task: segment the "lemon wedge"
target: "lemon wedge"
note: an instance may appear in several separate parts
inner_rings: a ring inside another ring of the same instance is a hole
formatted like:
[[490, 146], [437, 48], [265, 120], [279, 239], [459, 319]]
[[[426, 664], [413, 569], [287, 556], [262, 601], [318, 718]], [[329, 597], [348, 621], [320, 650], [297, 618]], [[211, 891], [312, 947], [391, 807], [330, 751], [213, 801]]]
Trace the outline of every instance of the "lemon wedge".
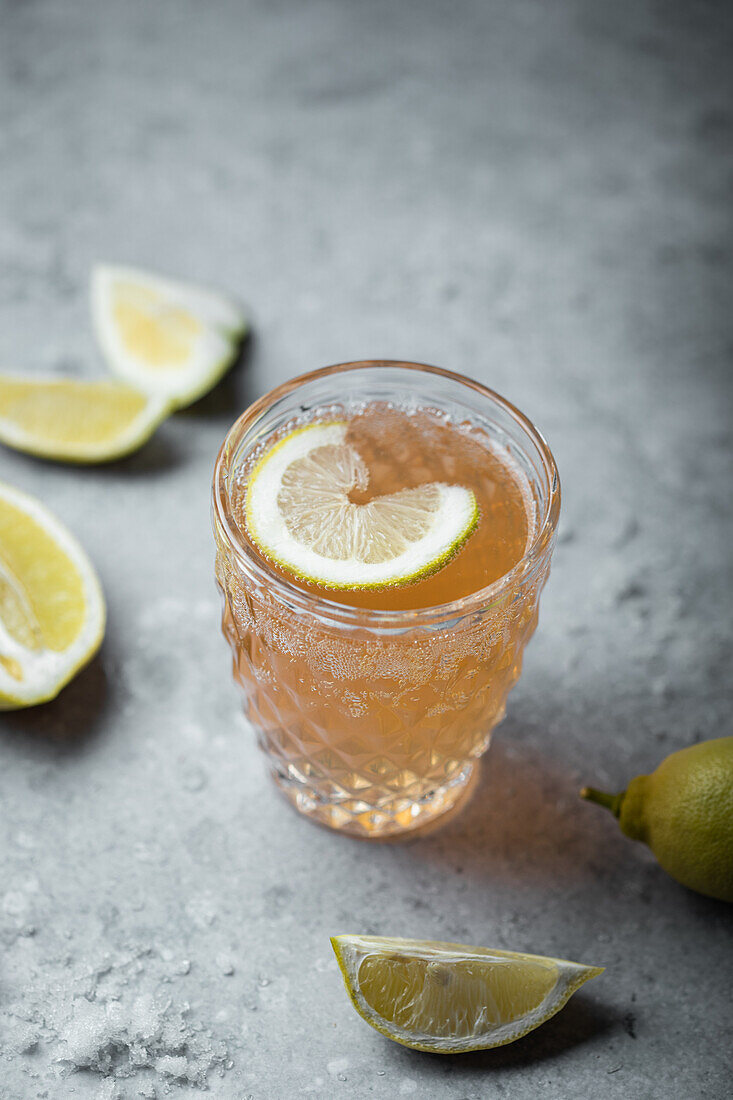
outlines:
[[556, 1014], [581, 985], [604, 970], [554, 958], [446, 943], [342, 934], [331, 940], [352, 1004], [367, 1023], [392, 1040], [415, 1049], [437, 1053], [456, 1053], [499, 1047], [520, 1038]]
[[0, 442], [15, 449], [50, 459], [79, 463], [105, 462], [124, 456], [139, 448], [153, 433], [170, 411], [168, 402], [160, 398], [152, 398], [124, 383], [113, 381], [89, 382], [66, 378], [31, 379], [0, 374]]
[[131, 268], [98, 264], [93, 270], [91, 285], [92, 320], [99, 344], [113, 373], [150, 394], [167, 399], [177, 408], [187, 405], [214, 387], [235, 359], [238, 345], [247, 329], [246, 318], [238, 307], [220, 294]]
[[302, 579], [327, 587], [361, 589], [403, 584], [424, 577], [442, 566], [471, 534], [478, 521], [478, 506], [473, 492], [460, 486], [431, 483], [374, 498], [366, 503], [353, 503], [348, 494], [367, 489], [369, 472], [355, 449], [346, 442], [347, 421], [317, 422], [294, 430], [269, 448], [254, 466], [246, 485], [245, 524], [251, 538], [267, 557]]
[[99, 580], [86, 554], [67, 529], [37, 500], [0, 481], [0, 710], [26, 707], [52, 699], [99, 648], [104, 633], [105, 605]]

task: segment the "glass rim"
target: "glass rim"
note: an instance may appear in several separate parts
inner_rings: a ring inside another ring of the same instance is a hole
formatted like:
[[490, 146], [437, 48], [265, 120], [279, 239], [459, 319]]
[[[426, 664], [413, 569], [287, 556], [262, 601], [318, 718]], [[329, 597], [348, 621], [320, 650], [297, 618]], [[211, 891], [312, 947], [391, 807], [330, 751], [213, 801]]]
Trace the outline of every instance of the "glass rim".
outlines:
[[[284, 598], [285, 605], [316, 614], [331, 621], [369, 628], [405, 629], [413, 625], [462, 617], [493, 602], [528, 573], [550, 544], [558, 523], [561, 498], [560, 480], [554, 457], [544, 437], [528, 417], [509, 401], [488, 387], [464, 375], [428, 364], [396, 360], [358, 360], [330, 365], [295, 377], [270, 390], [246, 408], [229, 429], [218, 453], [213, 474], [213, 509], [216, 520], [239, 564], [247, 575], [251, 575]], [[279, 400], [306, 384], [332, 375], [371, 368], [397, 368], [437, 376], [464, 387], [503, 409], [532, 441], [539, 452], [548, 482], [548, 497], [534, 538], [518, 562], [504, 575], [480, 589], [451, 601], [419, 608], [391, 610], [355, 607], [314, 594], [281, 576], [268, 566], [265, 558], [255, 554], [243, 537], [238, 527], [230, 522], [230, 496], [226, 481], [230, 470], [226, 464], [226, 455], [233, 443], [237, 448], [251, 427]]]

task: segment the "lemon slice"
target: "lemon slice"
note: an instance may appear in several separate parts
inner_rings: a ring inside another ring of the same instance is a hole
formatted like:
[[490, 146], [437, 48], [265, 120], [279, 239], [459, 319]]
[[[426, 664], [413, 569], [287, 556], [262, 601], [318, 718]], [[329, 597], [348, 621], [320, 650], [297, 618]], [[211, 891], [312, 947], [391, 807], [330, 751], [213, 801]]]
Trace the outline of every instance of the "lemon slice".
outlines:
[[105, 462], [121, 457], [137, 449], [147, 440], [170, 411], [170, 405], [162, 398], [151, 398], [128, 385], [117, 381], [87, 382], [66, 378], [32, 380], [14, 376], [0, 375], [0, 443], [39, 456], [63, 461], [83, 463]]
[[97, 575], [85, 552], [65, 527], [37, 500], [0, 482], [0, 710], [30, 706], [53, 698], [98, 649], [103, 636], [105, 620], [105, 605]]
[[355, 449], [346, 442], [347, 422], [315, 423], [295, 430], [274, 444], [255, 465], [247, 483], [245, 519], [250, 536], [268, 557], [301, 578], [327, 587], [359, 589], [403, 584], [434, 572], [455, 553], [477, 524], [478, 510], [474, 494], [465, 488], [435, 482], [377, 497], [366, 503], [353, 503], [349, 498], [350, 491], [367, 489], [369, 472]]
[[93, 325], [101, 348], [113, 373], [149, 393], [169, 399], [176, 407], [187, 405], [208, 391], [223, 375], [236, 357], [237, 347], [247, 328], [246, 318], [238, 307], [219, 294], [131, 268], [99, 265], [92, 272], [91, 297]]
[[439, 942], [344, 935], [331, 940], [350, 997], [357, 1011], [370, 1025], [394, 1041], [416, 1049], [437, 1053], [457, 1053], [501, 1046], [518, 1039], [556, 1014], [583, 983], [603, 972], [603, 968], [585, 966], [561, 959]]

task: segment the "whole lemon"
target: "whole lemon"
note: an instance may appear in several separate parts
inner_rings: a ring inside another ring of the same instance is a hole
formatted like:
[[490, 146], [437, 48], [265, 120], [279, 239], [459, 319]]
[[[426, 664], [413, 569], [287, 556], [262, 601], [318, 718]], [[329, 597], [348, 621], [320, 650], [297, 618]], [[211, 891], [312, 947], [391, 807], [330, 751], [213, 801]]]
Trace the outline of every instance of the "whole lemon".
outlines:
[[626, 791], [613, 795], [590, 788], [581, 791], [581, 796], [606, 807], [618, 818], [622, 831], [630, 838], [646, 842], [664, 870], [680, 883], [702, 894], [733, 903], [733, 736], [700, 743], [674, 753], [667, 757], [651, 775], [641, 775], [631, 781]]

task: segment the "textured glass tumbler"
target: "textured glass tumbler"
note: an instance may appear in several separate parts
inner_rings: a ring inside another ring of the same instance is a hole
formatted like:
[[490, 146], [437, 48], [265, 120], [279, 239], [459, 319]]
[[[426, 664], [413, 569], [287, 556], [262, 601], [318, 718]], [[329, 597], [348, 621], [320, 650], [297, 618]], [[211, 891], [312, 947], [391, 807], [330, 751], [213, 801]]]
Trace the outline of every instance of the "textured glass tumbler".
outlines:
[[[232, 648], [234, 675], [243, 690], [246, 713], [268, 760], [275, 782], [299, 811], [321, 823], [347, 833], [368, 837], [392, 836], [423, 825], [452, 809], [467, 789], [476, 759], [486, 750], [491, 731], [503, 717], [507, 695], [520, 675], [523, 650], [537, 623], [539, 595], [547, 577], [560, 507], [560, 487], [554, 460], [543, 438], [522, 414], [502, 398], [472, 380], [436, 368], [407, 363], [366, 361], [331, 367], [294, 379], [261, 398], [238, 419], [225, 439], [214, 470], [213, 507], [217, 580], [223, 596], [223, 631]], [[341, 605], [291, 585], [254, 552], [238, 528], [229, 493], [245, 454], [283, 425], [320, 407], [372, 401], [441, 409], [457, 423], [469, 421], [506, 449], [528, 480], [534, 513], [534, 537], [523, 558], [505, 577], [471, 595], [443, 605], [411, 611], [375, 611]]]

